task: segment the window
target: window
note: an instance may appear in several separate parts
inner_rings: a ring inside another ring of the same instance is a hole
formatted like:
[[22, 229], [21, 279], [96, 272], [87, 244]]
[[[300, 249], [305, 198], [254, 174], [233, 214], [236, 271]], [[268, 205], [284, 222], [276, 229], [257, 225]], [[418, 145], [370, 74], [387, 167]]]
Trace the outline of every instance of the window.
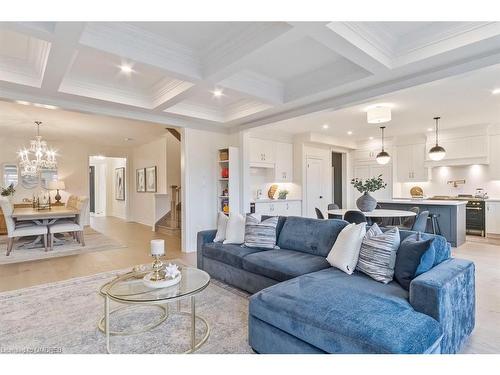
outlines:
[[4, 186], [6, 187], [12, 184], [15, 186], [18, 184], [18, 170], [17, 165], [7, 164], [3, 166], [3, 170]]

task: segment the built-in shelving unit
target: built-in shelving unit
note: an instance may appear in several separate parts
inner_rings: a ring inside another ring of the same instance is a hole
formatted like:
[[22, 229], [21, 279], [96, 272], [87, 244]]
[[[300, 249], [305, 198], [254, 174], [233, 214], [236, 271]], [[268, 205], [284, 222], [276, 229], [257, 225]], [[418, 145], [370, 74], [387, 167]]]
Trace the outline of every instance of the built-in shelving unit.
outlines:
[[239, 198], [239, 150], [235, 147], [227, 147], [218, 150], [218, 160], [217, 164], [219, 176], [217, 184], [217, 208], [218, 212], [223, 212], [227, 214], [231, 212], [239, 212], [240, 199]]

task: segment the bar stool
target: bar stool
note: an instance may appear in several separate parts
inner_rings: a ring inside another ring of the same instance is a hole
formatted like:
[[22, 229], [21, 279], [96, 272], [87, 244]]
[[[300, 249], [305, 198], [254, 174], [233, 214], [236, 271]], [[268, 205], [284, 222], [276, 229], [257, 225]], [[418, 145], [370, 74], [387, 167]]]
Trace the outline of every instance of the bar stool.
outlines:
[[428, 220], [431, 220], [432, 233], [435, 235], [441, 235], [441, 232], [438, 219], [439, 215], [439, 214], [430, 213], [428, 217]]

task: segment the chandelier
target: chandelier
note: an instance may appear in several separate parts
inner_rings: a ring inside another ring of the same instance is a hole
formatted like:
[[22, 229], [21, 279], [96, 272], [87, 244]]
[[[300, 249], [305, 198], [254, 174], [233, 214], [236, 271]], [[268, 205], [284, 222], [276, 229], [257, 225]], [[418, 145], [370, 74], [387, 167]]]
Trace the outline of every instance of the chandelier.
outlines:
[[25, 148], [18, 153], [20, 162], [19, 163], [21, 170], [21, 176], [37, 176], [40, 171], [45, 170], [52, 170], [57, 168], [56, 153], [54, 150], [48, 148], [46, 141], [42, 140], [39, 130], [42, 122], [38, 121], [34, 121], [37, 128], [37, 134], [34, 140], [31, 140], [29, 149]]

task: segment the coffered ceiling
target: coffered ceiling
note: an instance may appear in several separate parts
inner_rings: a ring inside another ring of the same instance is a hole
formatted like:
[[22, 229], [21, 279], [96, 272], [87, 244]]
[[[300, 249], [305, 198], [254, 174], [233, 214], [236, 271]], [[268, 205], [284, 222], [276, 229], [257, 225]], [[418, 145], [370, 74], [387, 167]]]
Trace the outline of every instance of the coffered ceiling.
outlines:
[[246, 129], [314, 112], [344, 108], [390, 92], [500, 63], [500, 22], [325, 22], [50, 22], [0, 23], [0, 98], [4, 100], [47, 104], [70, 110], [122, 117], [183, 127], [193, 127], [219, 131]]

